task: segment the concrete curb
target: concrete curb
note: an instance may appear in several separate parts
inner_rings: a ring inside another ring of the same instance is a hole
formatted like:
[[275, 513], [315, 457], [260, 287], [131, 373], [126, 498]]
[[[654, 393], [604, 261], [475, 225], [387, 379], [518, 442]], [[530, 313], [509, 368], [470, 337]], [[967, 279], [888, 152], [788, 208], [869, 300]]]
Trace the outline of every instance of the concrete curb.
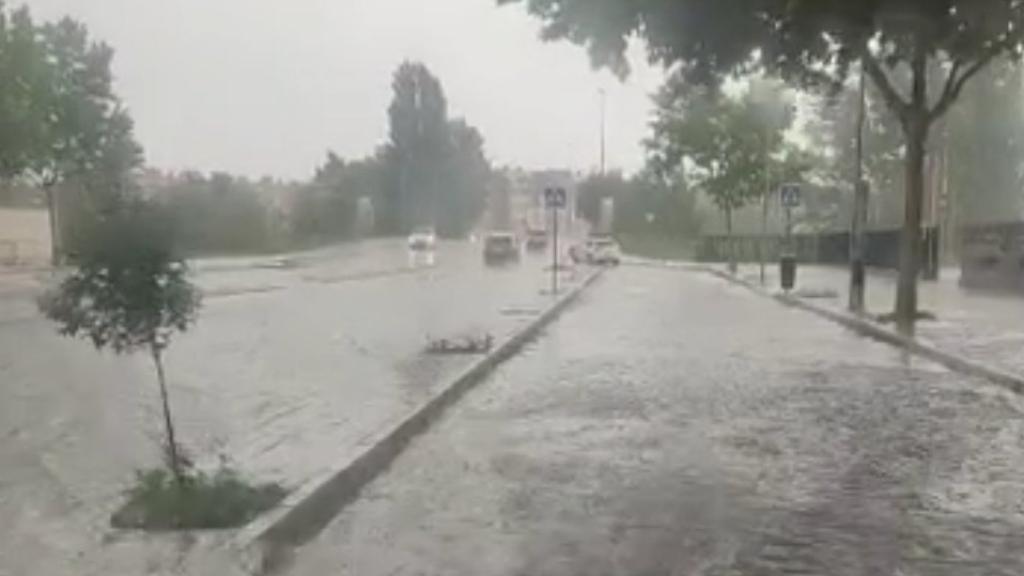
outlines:
[[395, 426], [370, 442], [369, 447], [341, 468], [310, 481], [288, 496], [282, 505], [243, 529], [229, 544], [241, 557], [243, 567], [251, 574], [264, 574], [274, 572], [288, 561], [292, 549], [312, 539], [347, 505], [354, 501], [361, 489], [373, 480], [395, 460], [414, 437], [424, 432], [441, 414], [550, 324], [590, 286], [603, 275], [604, 270], [596, 270], [588, 275], [581, 284], [569, 291], [527, 325], [502, 342], [489, 354], [464, 370], [431, 399], [414, 409]]
[[919, 339], [906, 337], [884, 327], [866, 318], [824, 307], [793, 296], [771, 293], [761, 287], [709, 266], [700, 266], [702, 270], [736, 285], [742, 286], [762, 296], [773, 299], [784, 305], [809, 312], [837, 323], [858, 333], [900, 348], [943, 365], [952, 370], [971, 376], [984, 378], [1017, 394], [1024, 394], [1024, 377], [1000, 370], [968, 358], [942, 350], [935, 346]]

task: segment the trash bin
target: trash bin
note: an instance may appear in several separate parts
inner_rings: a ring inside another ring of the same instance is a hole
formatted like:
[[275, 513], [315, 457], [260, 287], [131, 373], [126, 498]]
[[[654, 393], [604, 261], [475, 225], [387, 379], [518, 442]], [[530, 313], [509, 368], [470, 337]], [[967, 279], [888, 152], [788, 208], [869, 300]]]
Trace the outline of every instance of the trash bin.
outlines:
[[797, 260], [795, 254], [783, 254], [780, 260], [780, 270], [781, 286], [784, 291], [789, 291], [793, 289], [795, 285]]

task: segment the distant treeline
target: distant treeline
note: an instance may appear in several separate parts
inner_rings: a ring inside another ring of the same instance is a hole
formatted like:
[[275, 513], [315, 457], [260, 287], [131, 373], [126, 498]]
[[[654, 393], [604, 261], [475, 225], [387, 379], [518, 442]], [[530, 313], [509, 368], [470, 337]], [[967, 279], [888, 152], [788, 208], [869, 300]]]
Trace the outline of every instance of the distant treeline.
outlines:
[[481, 134], [462, 119], [449, 119], [444, 94], [439, 81], [421, 64], [404, 63], [394, 75], [394, 99], [389, 108], [390, 139], [371, 156], [350, 162], [331, 152], [309, 182], [288, 183], [266, 178], [256, 181], [221, 173], [165, 175], [150, 171], [142, 186], [146, 194], [166, 206], [170, 215], [176, 220], [182, 249], [192, 253], [236, 253], [276, 251], [315, 246], [350, 239], [357, 235], [357, 214], [361, 198], [368, 200], [374, 215], [371, 229], [362, 233], [381, 235], [405, 234], [417, 226], [432, 226], [444, 237], [462, 237], [480, 220], [494, 177]]

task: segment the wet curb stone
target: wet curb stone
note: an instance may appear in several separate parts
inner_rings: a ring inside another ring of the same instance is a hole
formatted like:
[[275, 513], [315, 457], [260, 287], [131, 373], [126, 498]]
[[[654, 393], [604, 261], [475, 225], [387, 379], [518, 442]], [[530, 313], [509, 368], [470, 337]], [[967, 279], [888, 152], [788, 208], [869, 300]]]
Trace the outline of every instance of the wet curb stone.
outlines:
[[686, 266], [689, 270], [699, 270], [713, 275], [733, 284], [744, 287], [762, 296], [773, 299], [784, 305], [809, 312], [837, 323], [858, 333], [900, 348], [943, 365], [950, 369], [967, 375], [984, 378], [1015, 393], [1024, 394], [1024, 377], [1009, 373], [968, 358], [942, 350], [931, 344], [918, 339], [904, 336], [881, 326], [869, 319], [852, 314], [827, 308], [790, 295], [772, 293], [759, 286], [707, 265]]
[[344, 507], [356, 499], [360, 490], [387, 468], [401, 453], [413, 438], [427, 430], [442, 413], [536, 336], [579, 298], [584, 291], [602, 276], [604, 271], [600, 269], [592, 272], [577, 286], [562, 296], [536, 318], [502, 342], [489, 354], [465, 369], [432, 398], [411, 411], [392, 428], [371, 441], [363, 451], [344, 466], [308, 482], [287, 497], [278, 508], [244, 528], [228, 545], [241, 557], [243, 567], [249, 574], [265, 574], [274, 572], [287, 562], [292, 550], [316, 536]]

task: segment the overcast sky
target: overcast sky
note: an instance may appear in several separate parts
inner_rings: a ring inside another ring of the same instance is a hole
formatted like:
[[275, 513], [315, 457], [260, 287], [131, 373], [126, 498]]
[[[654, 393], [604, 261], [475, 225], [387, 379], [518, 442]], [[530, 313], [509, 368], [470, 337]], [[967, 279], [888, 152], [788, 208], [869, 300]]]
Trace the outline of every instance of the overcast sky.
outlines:
[[564, 167], [586, 171], [599, 165], [599, 88], [607, 89], [608, 167], [633, 171], [643, 164], [640, 140], [645, 136], [651, 107], [649, 98], [662, 76], [634, 55], [634, 73], [623, 83], [606, 72], [592, 71], [583, 49], [564, 43], [543, 43], [537, 38], [538, 24], [520, 5], [498, 8], [495, 0], [28, 0], [37, 20], [71, 15], [85, 22], [93, 35], [112, 45], [117, 51], [114, 66], [118, 92], [130, 108], [150, 165], [168, 169], [224, 170], [253, 176], [308, 177], [329, 148], [348, 158], [366, 155], [386, 139], [391, 73], [405, 59], [423, 61], [440, 77], [447, 94], [451, 114], [464, 117], [484, 134], [488, 154], [496, 164], [520, 165], [530, 168]]

